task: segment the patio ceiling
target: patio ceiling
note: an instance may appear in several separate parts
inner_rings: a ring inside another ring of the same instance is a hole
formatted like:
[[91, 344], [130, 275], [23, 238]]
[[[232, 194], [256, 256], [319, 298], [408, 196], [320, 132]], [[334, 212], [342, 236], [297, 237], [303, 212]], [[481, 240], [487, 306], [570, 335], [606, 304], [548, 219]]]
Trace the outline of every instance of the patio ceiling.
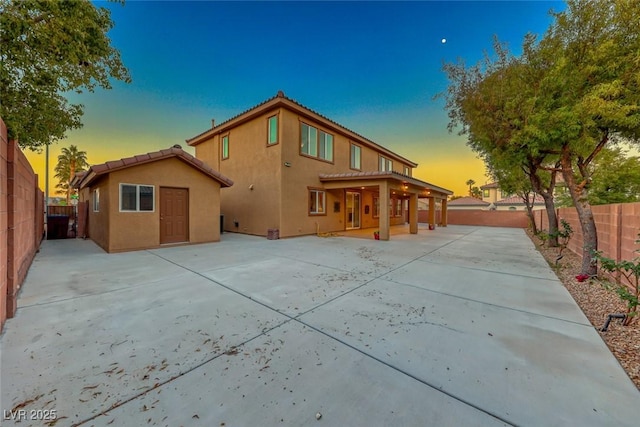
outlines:
[[356, 172], [329, 174], [320, 174], [319, 178], [326, 189], [336, 189], [364, 187], [372, 186], [377, 187], [381, 181], [387, 181], [391, 190], [398, 191], [409, 194], [418, 194], [418, 198], [424, 198], [431, 197], [439, 199], [445, 199], [454, 192], [415, 178], [395, 172], [368, 171], [370, 172]]

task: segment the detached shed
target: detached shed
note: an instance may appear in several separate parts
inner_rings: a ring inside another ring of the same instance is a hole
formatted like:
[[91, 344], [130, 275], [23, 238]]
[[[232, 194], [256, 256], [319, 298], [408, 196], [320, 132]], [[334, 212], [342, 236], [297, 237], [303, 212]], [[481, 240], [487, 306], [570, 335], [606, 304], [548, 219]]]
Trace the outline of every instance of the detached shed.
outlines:
[[79, 200], [88, 203], [87, 222], [84, 233], [108, 252], [117, 252], [155, 248], [169, 244], [214, 242], [220, 240], [220, 188], [232, 186], [233, 182], [201, 161], [184, 151], [178, 145], [172, 148], [92, 166], [87, 171], [77, 175], [72, 184], [79, 189]]

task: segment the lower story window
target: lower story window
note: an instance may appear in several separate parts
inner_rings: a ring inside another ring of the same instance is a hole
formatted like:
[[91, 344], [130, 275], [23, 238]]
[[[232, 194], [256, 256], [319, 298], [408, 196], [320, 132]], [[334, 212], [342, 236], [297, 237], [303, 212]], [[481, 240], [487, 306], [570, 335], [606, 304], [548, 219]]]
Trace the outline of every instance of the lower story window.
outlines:
[[120, 184], [120, 211], [127, 212], [131, 212], [154, 211], [154, 186], [147, 185], [127, 184]]
[[326, 214], [326, 195], [325, 191], [321, 190], [310, 190], [310, 205], [309, 214]]

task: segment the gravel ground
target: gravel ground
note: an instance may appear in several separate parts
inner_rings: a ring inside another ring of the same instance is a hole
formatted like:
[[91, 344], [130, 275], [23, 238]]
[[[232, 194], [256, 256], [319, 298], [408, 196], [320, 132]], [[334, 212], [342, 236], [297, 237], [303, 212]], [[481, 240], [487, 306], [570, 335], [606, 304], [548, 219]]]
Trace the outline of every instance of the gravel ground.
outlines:
[[602, 338], [636, 386], [640, 391], [640, 322], [637, 317], [627, 326], [622, 326], [620, 320], [614, 319], [610, 324], [607, 332], [600, 331], [610, 313], [626, 313], [626, 306], [614, 292], [606, 290], [602, 285], [606, 281], [598, 279], [594, 279], [579, 283], [574, 277], [580, 272], [581, 258], [569, 250], [563, 251], [563, 257], [556, 268], [555, 263], [559, 248], [550, 248], [543, 246], [541, 241], [528, 230], [526, 231], [538, 250], [545, 258]]

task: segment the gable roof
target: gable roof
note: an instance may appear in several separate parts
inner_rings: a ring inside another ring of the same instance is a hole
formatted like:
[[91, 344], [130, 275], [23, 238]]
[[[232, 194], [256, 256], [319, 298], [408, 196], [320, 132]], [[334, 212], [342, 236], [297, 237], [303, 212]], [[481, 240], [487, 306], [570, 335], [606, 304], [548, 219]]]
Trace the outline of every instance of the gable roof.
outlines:
[[452, 200], [448, 202], [448, 206], [489, 206], [491, 203], [469, 196], [465, 196]]
[[480, 189], [484, 190], [485, 189], [499, 188], [499, 184], [497, 182], [493, 182], [481, 186]]
[[197, 145], [209, 139], [214, 136], [255, 118], [271, 110], [282, 107], [297, 113], [302, 116], [320, 123], [353, 141], [369, 147], [386, 155], [393, 159], [409, 165], [415, 168], [418, 164], [393, 152], [363, 136], [345, 127], [323, 115], [305, 106], [290, 98], [286, 97], [281, 90], [275, 96], [199, 134], [185, 141], [191, 146]]
[[84, 188], [89, 185], [100, 176], [131, 167], [154, 162], [175, 157], [190, 166], [220, 183], [222, 187], [230, 187], [234, 182], [190, 154], [182, 150], [179, 145], [171, 147], [171, 148], [149, 153], [121, 159], [91, 166], [87, 171], [83, 171], [76, 174], [71, 184], [75, 188]]

